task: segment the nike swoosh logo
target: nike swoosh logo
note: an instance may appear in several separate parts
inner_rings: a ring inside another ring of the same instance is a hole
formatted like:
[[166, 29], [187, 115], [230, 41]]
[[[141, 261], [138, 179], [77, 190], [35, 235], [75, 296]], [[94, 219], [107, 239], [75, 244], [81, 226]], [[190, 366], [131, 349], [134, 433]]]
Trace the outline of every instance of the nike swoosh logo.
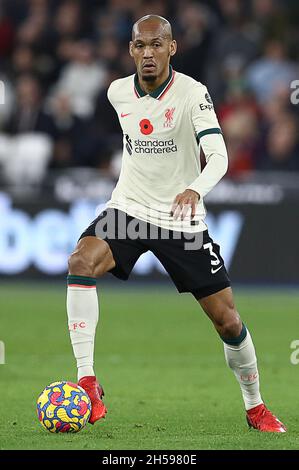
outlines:
[[121, 116], [122, 118], [127, 116], [133, 113], [121, 113]]
[[211, 269], [211, 273], [214, 274], [220, 270], [223, 266], [222, 265], [216, 269], [211, 268], [213, 269]]

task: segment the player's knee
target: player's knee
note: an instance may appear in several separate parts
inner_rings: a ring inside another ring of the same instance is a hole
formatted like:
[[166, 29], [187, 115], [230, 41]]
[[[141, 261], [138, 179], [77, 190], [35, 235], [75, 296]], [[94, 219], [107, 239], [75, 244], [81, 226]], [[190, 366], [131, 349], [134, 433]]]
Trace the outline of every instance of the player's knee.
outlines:
[[85, 276], [90, 277], [99, 278], [115, 265], [113, 258], [111, 260], [111, 253], [108, 245], [104, 242], [97, 246], [98, 249], [94, 250], [89, 247], [79, 245], [75, 251], [71, 255], [68, 260], [69, 270], [69, 274], [81, 276]]
[[72, 253], [68, 260], [69, 272], [70, 274], [74, 275], [91, 277], [95, 277], [96, 265], [93, 259], [85, 253], [81, 251], [77, 251]]
[[240, 334], [242, 327], [242, 322], [238, 314], [234, 311], [235, 312], [230, 312], [230, 314], [226, 316], [225, 314], [221, 323], [222, 324], [215, 325], [221, 337], [226, 338], [231, 338], [238, 337]]
[[221, 337], [231, 338], [236, 337], [239, 335], [242, 328], [242, 322], [238, 313], [235, 308], [233, 302], [221, 302], [217, 302], [217, 303], [213, 305], [213, 309], [209, 311], [209, 315], [212, 320], [217, 331]]

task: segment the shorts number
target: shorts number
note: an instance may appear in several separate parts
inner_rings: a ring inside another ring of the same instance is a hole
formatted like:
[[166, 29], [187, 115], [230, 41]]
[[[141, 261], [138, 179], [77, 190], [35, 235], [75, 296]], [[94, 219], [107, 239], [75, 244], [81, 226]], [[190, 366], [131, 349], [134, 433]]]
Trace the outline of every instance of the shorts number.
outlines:
[[213, 250], [213, 246], [211, 242], [204, 244], [203, 247], [204, 249], [208, 249], [210, 253], [212, 259], [211, 260], [211, 265], [214, 266], [218, 266], [221, 262], [218, 257], [216, 253]]

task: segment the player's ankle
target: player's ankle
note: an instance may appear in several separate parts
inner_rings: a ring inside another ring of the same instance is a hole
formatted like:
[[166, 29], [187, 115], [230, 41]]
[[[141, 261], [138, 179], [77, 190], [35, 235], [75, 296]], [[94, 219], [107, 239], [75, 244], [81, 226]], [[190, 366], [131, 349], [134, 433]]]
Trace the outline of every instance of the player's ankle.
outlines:
[[95, 374], [94, 370], [92, 366], [81, 366], [83, 367], [78, 367], [77, 378], [78, 376], [78, 381], [82, 378], [88, 376], [95, 376]]

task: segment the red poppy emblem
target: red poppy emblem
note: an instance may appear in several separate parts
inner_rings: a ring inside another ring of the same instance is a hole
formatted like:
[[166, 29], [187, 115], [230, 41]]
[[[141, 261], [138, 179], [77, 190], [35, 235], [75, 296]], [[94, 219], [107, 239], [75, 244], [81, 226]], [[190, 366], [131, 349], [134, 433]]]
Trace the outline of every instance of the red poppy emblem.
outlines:
[[152, 133], [153, 131], [153, 127], [150, 121], [151, 120], [146, 119], [142, 119], [139, 124], [141, 133], [145, 135], [148, 135]]

